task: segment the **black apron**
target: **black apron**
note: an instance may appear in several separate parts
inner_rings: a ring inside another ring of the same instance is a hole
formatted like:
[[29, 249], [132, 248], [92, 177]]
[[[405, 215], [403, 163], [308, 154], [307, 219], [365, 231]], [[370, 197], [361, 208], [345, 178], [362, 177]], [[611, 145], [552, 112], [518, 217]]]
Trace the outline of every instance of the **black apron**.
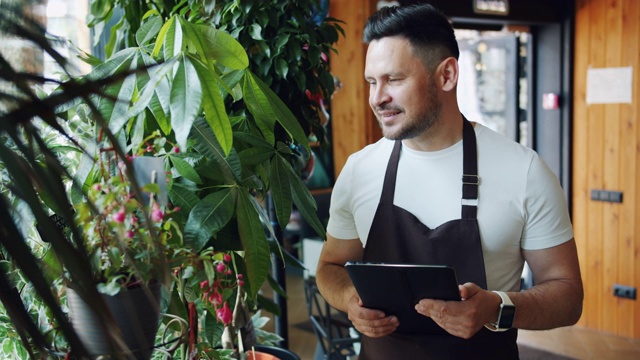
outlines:
[[[463, 137], [462, 219], [452, 220], [432, 229], [423, 224], [411, 213], [393, 204], [396, 182], [396, 177], [402, 142], [396, 141], [386, 171], [380, 201], [375, 214], [364, 251], [363, 262], [376, 262], [449, 265], [455, 269], [459, 283], [472, 282], [485, 289], [487, 288], [481, 241], [476, 217], [479, 179], [477, 169], [477, 153], [475, 133], [472, 125], [464, 118]], [[429, 318], [425, 317], [425, 327], [419, 334], [396, 332], [381, 338], [371, 338], [363, 336], [359, 360], [380, 359], [470, 359], [474, 358], [501, 359], [518, 359], [517, 336], [517, 329], [496, 333], [483, 328], [470, 339], [464, 339], [450, 335]], [[416, 312], [416, 316], [424, 316]]]

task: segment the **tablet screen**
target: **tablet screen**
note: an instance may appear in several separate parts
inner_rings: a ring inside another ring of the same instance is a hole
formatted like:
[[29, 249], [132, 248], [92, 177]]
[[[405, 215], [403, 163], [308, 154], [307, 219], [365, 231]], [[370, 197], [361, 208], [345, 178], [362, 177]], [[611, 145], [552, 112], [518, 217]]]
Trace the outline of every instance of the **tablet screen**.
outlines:
[[395, 331], [405, 333], [440, 333], [445, 332], [430, 319], [416, 312], [414, 306], [422, 299], [427, 298], [451, 301], [459, 301], [460, 297], [455, 270], [449, 266], [439, 265], [394, 264], [372, 263], [360, 263], [348, 262], [345, 267], [365, 307], [383, 311], [388, 315], [396, 315], [400, 322], [400, 327]]

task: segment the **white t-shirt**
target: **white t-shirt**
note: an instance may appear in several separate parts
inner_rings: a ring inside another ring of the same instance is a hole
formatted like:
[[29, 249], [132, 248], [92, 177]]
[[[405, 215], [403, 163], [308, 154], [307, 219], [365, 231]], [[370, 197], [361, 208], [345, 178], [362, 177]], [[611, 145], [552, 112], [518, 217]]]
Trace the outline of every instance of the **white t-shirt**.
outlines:
[[[506, 138], [480, 124], [475, 124], [478, 154], [478, 174], [480, 178], [477, 215], [482, 243], [488, 289], [492, 290], [515, 291], [519, 289], [524, 260], [521, 254], [521, 249], [531, 250], [549, 248], [563, 243], [573, 238], [573, 232], [563, 191], [557, 178], [539, 156], [532, 150]], [[414, 151], [406, 146], [402, 147], [398, 169], [394, 204], [412, 213], [423, 223], [432, 229], [444, 223], [461, 217], [462, 178], [462, 140], [447, 149], [431, 152]], [[337, 239], [360, 239], [364, 247], [379, 202], [384, 176], [394, 142], [384, 138], [350, 156], [333, 188], [327, 232]]]

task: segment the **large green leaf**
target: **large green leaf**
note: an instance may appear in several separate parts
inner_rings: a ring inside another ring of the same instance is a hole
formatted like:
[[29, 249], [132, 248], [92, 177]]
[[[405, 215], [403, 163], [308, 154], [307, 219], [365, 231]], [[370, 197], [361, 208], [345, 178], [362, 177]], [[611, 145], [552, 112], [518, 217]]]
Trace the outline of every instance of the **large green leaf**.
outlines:
[[176, 136], [176, 140], [182, 149], [186, 149], [187, 138], [191, 130], [193, 124], [200, 111], [202, 100], [202, 86], [200, 80], [190, 57], [183, 54], [178, 62], [176, 71], [172, 84], [170, 100], [171, 124]]
[[187, 187], [177, 183], [173, 183], [169, 191], [169, 196], [171, 201], [174, 205], [179, 207], [181, 213], [190, 213], [193, 208], [200, 202], [200, 200], [193, 190], [192, 190]]
[[[155, 85], [154, 94], [148, 104], [148, 107], [154, 116], [161, 130], [165, 135], [169, 135], [172, 129], [171, 128], [170, 118], [168, 115], [170, 112], [170, 105], [171, 85], [167, 76], [158, 76], [159, 80]], [[171, 63], [164, 63], [167, 65], [160, 65], [171, 69]], [[161, 69], [155, 69], [157, 73]]]
[[236, 70], [246, 69], [249, 64], [248, 56], [246, 51], [238, 41], [226, 32], [218, 30], [211, 26], [205, 25], [195, 25], [184, 22], [183, 23], [188, 39], [194, 46], [204, 62], [215, 62], [228, 68]]
[[273, 148], [268, 146], [263, 146], [261, 147], [250, 147], [240, 152], [239, 156], [243, 164], [250, 166], [262, 164], [271, 159], [275, 152]]
[[185, 243], [196, 251], [202, 250], [210, 238], [216, 234], [219, 230], [227, 224], [233, 215], [235, 203], [233, 194], [230, 188], [224, 188], [219, 191], [212, 193], [200, 201], [191, 211], [187, 222], [184, 229]]
[[[114, 133], [120, 130], [127, 119], [125, 116], [129, 108], [129, 103], [132, 98], [135, 86], [135, 75], [129, 75], [122, 80], [111, 84], [104, 89], [104, 94], [99, 97], [97, 108], [102, 117], [108, 121], [115, 120], [109, 126]], [[89, 77], [91, 79], [103, 78], [121, 72], [128, 72], [131, 68], [135, 68], [135, 61], [139, 52], [135, 49], [128, 49], [114, 55], [114, 57], [98, 67]]]
[[206, 122], [202, 119], [198, 119], [194, 124], [190, 135], [194, 142], [193, 146], [197, 151], [208, 159], [215, 162], [223, 176], [226, 184], [233, 184], [240, 183], [242, 172], [242, 165], [236, 153], [232, 151], [229, 156], [225, 156], [224, 152], [220, 146], [212, 130]]
[[187, 179], [197, 184], [202, 184], [202, 180], [197, 172], [194, 167], [181, 157], [177, 156], [169, 155], [169, 158], [171, 162], [180, 175], [184, 176]]
[[[309, 143], [306, 134], [297, 120], [288, 108], [282, 101], [263, 81], [256, 77], [249, 71], [247, 71], [244, 78], [243, 90], [245, 95], [244, 97], [247, 107], [259, 123], [262, 123], [261, 130], [274, 128], [274, 119], [278, 121], [292, 138], [296, 142], [305, 147], [310, 154]], [[273, 133], [269, 133], [264, 135], [270, 142], [273, 138]]]
[[[304, 218], [311, 226], [317, 234], [318, 234], [324, 239], [326, 230], [317, 215], [317, 206], [315, 200], [304, 183], [302, 181], [299, 176], [290, 177], [293, 202]], [[293, 172], [292, 167], [290, 172]]]
[[203, 96], [202, 103], [205, 114], [205, 118], [212, 129], [225, 155], [228, 155], [233, 144], [233, 135], [231, 125], [224, 102], [218, 87], [219, 81], [213, 75], [214, 73], [197, 59], [192, 59], [192, 62], [202, 84], [202, 88]]
[[255, 299], [257, 294], [265, 280], [269, 272], [270, 264], [270, 253], [264, 229], [253, 207], [249, 194], [240, 191], [237, 198], [237, 212], [238, 228], [245, 253], [244, 254], [245, 262], [247, 269], [247, 273], [250, 283], [250, 288], [246, 289], [250, 298]]
[[142, 24], [136, 33], [136, 40], [138, 45], [141, 46], [145, 44], [154, 38], [159, 32], [162, 27], [162, 19], [160, 15], [156, 15], [149, 18]]
[[292, 199], [291, 192], [291, 183], [290, 176], [296, 176], [296, 174], [289, 173], [291, 168], [285, 159], [278, 154], [271, 160], [270, 183], [270, 190], [273, 203], [274, 203], [277, 221], [283, 227], [288, 224], [291, 212]]

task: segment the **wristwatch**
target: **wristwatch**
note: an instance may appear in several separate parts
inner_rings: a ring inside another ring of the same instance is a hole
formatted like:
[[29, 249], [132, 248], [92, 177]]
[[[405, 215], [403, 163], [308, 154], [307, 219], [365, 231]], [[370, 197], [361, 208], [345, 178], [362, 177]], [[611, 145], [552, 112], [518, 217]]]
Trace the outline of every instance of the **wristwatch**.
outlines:
[[494, 323], [485, 324], [486, 328], [492, 331], [499, 332], [506, 331], [512, 327], [515, 313], [515, 306], [510, 299], [506, 293], [501, 291], [492, 291], [501, 297], [501, 301], [499, 313], [497, 321]]

